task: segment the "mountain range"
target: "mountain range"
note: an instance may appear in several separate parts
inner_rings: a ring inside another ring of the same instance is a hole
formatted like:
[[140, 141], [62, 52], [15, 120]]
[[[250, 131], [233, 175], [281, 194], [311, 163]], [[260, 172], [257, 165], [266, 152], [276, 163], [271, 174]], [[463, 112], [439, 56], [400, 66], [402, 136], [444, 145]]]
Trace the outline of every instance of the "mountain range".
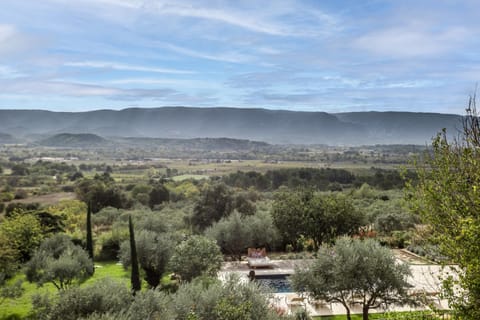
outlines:
[[427, 144], [435, 134], [445, 128], [450, 135], [456, 135], [462, 124], [462, 116], [450, 114], [401, 112], [360, 112], [342, 113], [306, 112], [278, 110], [227, 108], [160, 107], [162, 108], [132, 108], [120, 110], [100, 110], [84, 112], [57, 112], [38, 110], [0, 110], [0, 131], [9, 141], [14, 138], [29, 141], [41, 140], [60, 133], [83, 133], [94, 134], [105, 137], [137, 137], [189, 139], [202, 137], [215, 138], [220, 137], [261, 141], [277, 144], [313, 144], [346, 145], [399, 144]]

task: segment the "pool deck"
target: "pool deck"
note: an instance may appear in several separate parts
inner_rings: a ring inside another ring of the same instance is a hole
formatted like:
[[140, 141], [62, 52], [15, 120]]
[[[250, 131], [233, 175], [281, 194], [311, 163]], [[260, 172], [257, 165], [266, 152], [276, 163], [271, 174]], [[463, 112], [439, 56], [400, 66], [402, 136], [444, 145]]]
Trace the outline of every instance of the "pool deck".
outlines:
[[[433, 264], [414, 264], [399, 257], [398, 261], [402, 263], [409, 263], [412, 274], [407, 281], [413, 286], [410, 290], [412, 295], [420, 295], [428, 300], [428, 305], [420, 307], [415, 307], [395, 305], [389, 306], [388, 310], [382, 309], [372, 309], [370, 313], [392, 311], [412, 311], [427, 310], [433, 308], [441, 310], [449, 309], [447, 301], [440, 298], [441, 284], [439, 277], [454, 273], [452, 269], [448, 268], [444, 269], [441, 266]], [[304, 293], [290, 293], [274, 293], [270, 299], [271, 304], [278, 310], [283, 310], [290, 315], [301, 309], [306, 309], [310, 316], [317, 316], [338, 315], [346, 313], [345, 308], [339, 303], [328, 303], [321, 301], [315, 301], [310, 298]], [[254, 269], [249, 267], [246, 261], [224, 263], [218, 277], [223, 278], [232, 273], [236, 273], [240, 275], [243, 280], [248, 281], [248, 275], [251, 270], [254, 270], [256, 275], [292, 274], [296, 268], [308, 267], [314, 260], [271, 260], [273, 267], [265, 268], [258, 268]], [[362, 313], [361, 306], [357, 304], [350, 307], [352, 313]]]

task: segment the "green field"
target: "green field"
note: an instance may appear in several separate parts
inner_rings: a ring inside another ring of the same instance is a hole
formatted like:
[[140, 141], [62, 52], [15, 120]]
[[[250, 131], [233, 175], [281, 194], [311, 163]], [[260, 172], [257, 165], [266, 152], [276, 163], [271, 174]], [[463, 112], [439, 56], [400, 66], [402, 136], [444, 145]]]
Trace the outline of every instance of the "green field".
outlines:
[[193, 180], [198, 180], [207, 179], [210, 177], [206, 175], [205, 175], [185, 174], [183, 175], [176, 176], [171, 179], [174, 181], [180, 181], [192, 179]]

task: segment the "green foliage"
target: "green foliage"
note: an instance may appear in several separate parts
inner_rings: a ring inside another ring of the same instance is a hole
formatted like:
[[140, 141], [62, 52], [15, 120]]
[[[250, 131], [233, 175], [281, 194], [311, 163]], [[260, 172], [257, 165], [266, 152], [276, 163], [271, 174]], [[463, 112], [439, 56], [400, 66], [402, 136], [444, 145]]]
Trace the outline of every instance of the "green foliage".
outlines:
[[[167, 234], [158, 234], [154, 232], [146, 230], [142, 230], [137, 233], [135, 241], [138, 260], [140, 266], [145, 273], [145, 279], [151, 288], [156, 288], [159, 284], [162, 276], [166, 269], [167, 264], [171, 256], [174, 245], [171, 235]], [[129, 243], [126, 241], [121, 244], [119, 257], [123, 265], [126, 267], [130, 265], [132, 260], [130, 250]]]
[[254, 203], [250, 200], [247, 193], [242, 192], [238, 192], [235, 196], [234, 201], [234, 206], [237, 211], [245, 215], [253, 215], [256, 211], [256, 207]]
[[164, 202], [168, 202], [170, 198], [169, 192], [166, 187], [162, 184], [158, 183], [154, 185], [152, 189], [149, 193], [149, 202], [148, 204], [152, 210], [155, 206], [160, 204]]
[[135, 297], [126, 314], [127, 314], [129, 320], [160, 319], [174, 319], [173, 313], [171, 310], [171, 298], [162, 292], [155, 290], [147, 290], [136, 293]]
[[276, 194], [272, 209], [272, 214], [274, 222], [284, 240], [287, 244], [291, 244], [297, 249], [298, 240], [303, 236], [313, 239], [316, 248], [324, 242], [332, 241], [336, 237], [340, 235], [353, 234], [357, 232], [359, 227], [365, 223], [363, 214], [353, 206], [353, 204], [347, 197], [339, 195], [319, 195], [310, 190], [302, 190], [294, 192], [288, 190]]
[[91, 203], [92, 213], [96, 213], [102, 209], [109, 206], [117, 208], [123, 208], [128, 205], [126, 197], [120, 189], [115, 185], [114, 180], [106, 173], [100, 176], [97, 175], [94, 179], [83, 179], [78, 181], [75, 189], [78, 199], [87, 203]]
[[215, 239], [217, 243], [221, 248], [223, 252], [236, 257], [240, 260], [242, 255], [246, 253], [248, 247], [262, 247], [266, 246], [273, 247], [278, 237], [277, 230], [273, 224], [273, 220], [268, 212], [260, 212], [252, 216], [243, 216], [235, 210], [231, 215], [214, 224], [204, 232], [208, 237]]
[[378, 216], [375, 221], [375, 229], [384, 234], [388, 235], [395, 231], [401, 231], [409, 229], [414, 227], [415, 223], [415, 219], [411, 214], [405, 213], [386, 213]]
[[64, 232], [65, 223], [64, 222], [64, 217], [60, 215], [49, 213], [51, 212], [43, 211], [37, 211], [30, 213], [38, 219], [45, 235], [48, 235], [56, 233]]
[[19, 261], [22, 262], [29, 260], [32, 252], [41, 242], [43, 238], [43, 230], [39, 220], [33, 214], [15, 214], [4, 220], [0, 225], [0, 234], [8, 240], [10, 249], [17, 252]]
[[219, 270], [223, 261], [223, 258], [220, 249], [214, 241], [202, 236], [191, 236], [191, 237], [183, 241], [178, 245], [176, 247], [170, 261], [170, 268], [181, 277], [182, 280], [186, 281], [190, 281], [194, 278], [203, 275], [215, 276]]
[[29, 174], [29, 170], [28, 165], [21, 163], [20, 164], [16, 164], [11, 167], [11, 175], [18, 176], [25, 176]]
[[24, 203], [12, 202], [7, 205], [6, 209], [5, 216], [8, 217], [16, 213], [34, 211], [39, 209], [40, 205], [39, 203]]
[[86, 229], [86, 250], [90, 258], [93, 261], [94, 256], [93, 241], [92, 227], [91, 218], [91, 208], [90, 203], [87, 207]]
[[137, 254], [133, 223], [132, 222], [131, 216], [129, 216], [129, 237], [130, 251], [131, 267], [131, 286], [133, 294], [135, 295], [135, 293], [141, 289], [141, 285]]
[[175, 295], [173, 301], [173, 307], [176, 315], [176, 319], [221, 320], [267, 320], [280, 319], [268, 305], [268, 297], [253, 283], [246, 283], [239, 281], [238, 277], [231, 276], [224, 282], [217, 281], [208, 283], [200, 281], [195, 281], [181, 286]]
[[346, 308], [348, 320], [349, 318], [351, 304], [361, 304], [363, 312], [363, 319], [368, 320], [369, 309], [378, 308], [381, 304], [385, 305], [397, 303], [403, 303], [407, 301], [407, 289], [409, 285], [406, 278], [410, 275], [408, 264], [397, 264], [395, 258], [389, 249], [382, 247], [372, 239], [362, 240], [355, 240], [347, 238], [341, 238], [332, 246], [322, 246], [316, 260], [309, 269], [297, 269], [291, 278], [296, 291], [308, 291], [313, 297], [330, 302], [339, 302]]
[[313, 187], [320, 190], [326, 190], [330, 183], [334, 183], [349, 184], [354, 182], [355, 176], [350, 172], [344, 169], [316, 168], [290, 168], [286, 169], [270, 170], [264, 174], [252, 171], [246, 172], [239, 171], [229, 175], [224, 178], [225, 183], [229, 185], [246, 189], [250, 187], [255, 187], [256, 189], [264, 191], [269, 190], [275, 190], [282, 186], [287, 186], [291, 188], [306, 187]]
[[240, 213], [234, 211], [231, 215], [214, 224], [204, 232], [209, 237], [216, 240], [217, 244], [219, 245], [223, 252], [231, 255], [237, 257], [240, 262], [241, 256], [246, 253], [247, 248], [251, 246], [253, 241], [252, 242], [253, 235], [252, 230], [246, 222], [246, 219], [241, 217]]
[[97, 240], [100, 245], [100, 251], [96, 257], [97, 260], [102, 261], [110, 261], [117, 260], [119, 256], [120, 247], [123, 242], [129, 239], [128, 229], [115, 229], [109, 232], [105, 232], [100, 235]]
[[411, 184], [406, 195], [412, 206], [412, 211], [420, 214], [424, 221], [430, 225], [434, 242], [438, 243], [441, 253], [459, 266], [458, 279], [448, 278], [445, 283], [446, 287], [446, 295], [449, 299], [450, 306], [455, 310], [455, 314], [464, 319], [480, 319], [480, 259], [478, 254], [480, 250], [480, 217], [478, 213], [480, 206], [480, 173], [478, 169], [480, 164], [480, 126], [475, 106], [475, 96], [470, 101], [468, 113], [464, 120], [463, 134], [457, 140], [448, 141], [445, 129], [433, 140], [430, 152], [416, 166], [419, 179], [418, 184]]
[[132, 298], [126, 286], [117, 282], [107, 279], [102, 279], [90, 285], [83, 287], [72, 288], [61, 292], [57, 298], [53, 298], [48, 296], [35, 296], [34, 303], [35, 317], [40, 319], [63, 320], [74, 320], [87, 317], [95, 313], [98, 315], [121, 312], [131, 304]]
[[86, 218], [87, 206], [84, 202], [77, 200], [61, 200], [60, 202], [47, 208], [46, 211], [59, 216], [63, 217], [64, 223], [65, 232], [72, 234], [73, 233], [79, 230], [85, 230], [86, 226]]
[[131, 196], [132, 198], [140, 203], [145, 206], [148, 206], [149, 202], [149, 194], [152, 189], [153, 188], [149, 185], [145, 184], [136, 184], [131, 191]]
[[14, 246], [12, 244], [10, 240], [4, 233], [0, 233], [0, 286], [4, 284], [5, 280], [10, 277], [13, 276], [19, 266], [19, 262], [18, 259], [20, 254], [18, 249]]
[[12, 284], [9, 284], [5, 285], [2, 280], [1, 278], [0, 281], [0, 306], [3, 304], [6, 299], [15, 299], [19, 297], [23, 294], [24, 290], [22, 287], [22, 281], [20, 280], [17, 281]]
[[35, 282], [40, 285], [42, 285], [48, 282], [52, 283], [57, 289], [62, 290], [67, 288], [73, 284], [75, 280], [80, 282], [84, 281], [93, 274], [93, 264], [87, 253], [80, 247], [73, 244], [71, 240], [67, 235], [62, 234], [58, 234], [43, 241], [38, 249], [34, 253], [31, 259], [26, 265], [25, 271], [27, 278], [30, 282]]
[[202, 230], [224, 217], [228, 216], [234, 209], [233, 197], [233, 193], [223, 182], [212, 186], [208, 185], [202, 190], [202, 193], [199, 199], [196, 203], [191, 221], [193, 225], [201, 229]]

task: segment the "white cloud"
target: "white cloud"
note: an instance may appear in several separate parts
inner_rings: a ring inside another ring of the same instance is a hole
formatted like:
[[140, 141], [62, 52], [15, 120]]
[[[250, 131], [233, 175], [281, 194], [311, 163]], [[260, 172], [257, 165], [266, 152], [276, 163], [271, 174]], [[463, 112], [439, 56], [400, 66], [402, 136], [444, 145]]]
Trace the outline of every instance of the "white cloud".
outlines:
[[13, 56], [18, 54], [27, 52], [36, 45], [38, 41], [20, 32], [15, 26], [7, 24], [0, 24], [0, 57]]
[[379, 31], [375, 31], [360, 37], [354, 41], [354, 46], [375, 54], [393, 57], [412, 57], [433, 56], [445, 53], [455, 49], [456, 51], [470, 33], [465, 28], [459, 27], [453, 27], [440, 31], [435, 31], [423, 30], [414, 26], [409, 26], [405, 27], [397, 27]]
[[218, 89], [220, 84], [215, 81], [194, 80], [190, 79], [186, 80], [180, 79], [169, 79], [147, 78], [123, 78], [107, 81], [110, 83], [116, 85], [127, 85], [131, 84], [146, 85], [158, 85], [178, 88], [179, 87], [197, 89]]
[[25, 76], [25, 74], [11, 67], [4, 65], [0, 65], [0, 78], [16, 78]]
[[113, 62], [95, 61], [82, 61], [80, 62], [68, 62], [64, 63], [65, 66], [76, 67], [94, 68], [118, 70], [131, 71], [148, 72], [157, 73], [182, 74], [193, 74], [197, 72], [186, 70], [182, 70], [166, 68], [153, 67], [149, 67], [134, 65], [117, 63]]
[[334, 31], [329, 29], [336, 29], [339, 25], [336, 17], [327, 13], [296, 1], [279, 1], [245, 2], [237, 3], [229, 1], [199, 1], [185, 0], [181, 1], [161, 0], [79, 0], [74, 2], [66, 0], [49, 0], [57, 3], [68, 4], [69, 6], [76, 5], [93, 13], [113, 21], [120, 22], [131, 21], [130, 18], [141, 19], [142, 14], [162, 16], [199, 19], [216, 23], [220, 23], [262, 34], [273, 36], [316, 36]]
[[158, 14], [173, 15], [196, 18], [212, 20], [225, 23], [252, 31], [262, 33], [273, 35], [291, 35], [291, 31], [281, 25], [279, 25], [259, 19], [251, 14], [244, 14], [238, 11], [231, 11], [216, 9], [201, 7], [195, 7], [191, 5], [165, 4], [158, 6]]

